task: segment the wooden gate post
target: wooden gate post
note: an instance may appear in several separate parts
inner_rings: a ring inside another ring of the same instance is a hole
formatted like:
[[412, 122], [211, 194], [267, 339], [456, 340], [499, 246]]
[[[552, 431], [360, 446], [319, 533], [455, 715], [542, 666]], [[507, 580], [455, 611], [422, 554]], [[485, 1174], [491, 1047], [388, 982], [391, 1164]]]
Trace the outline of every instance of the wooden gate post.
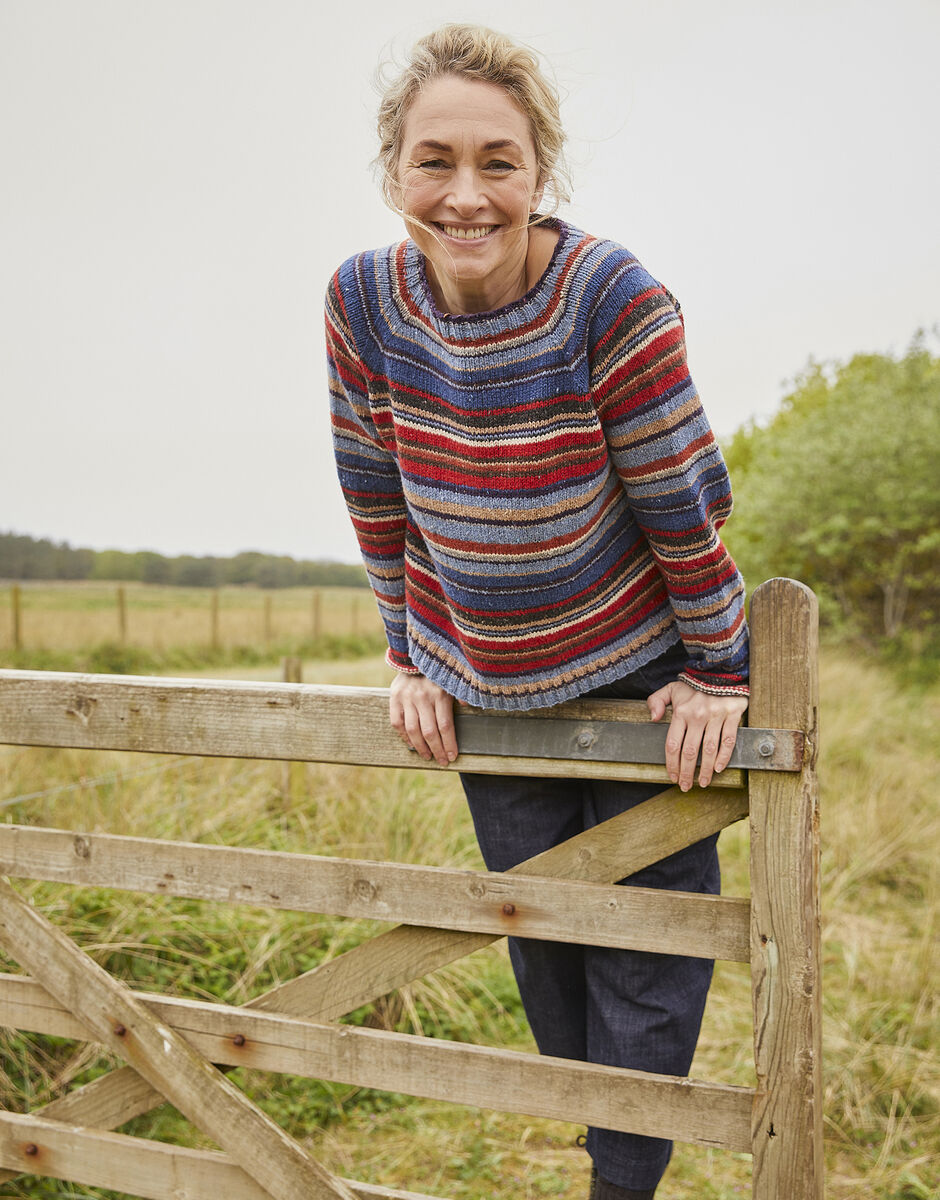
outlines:
[[808, 588], [793, 580], [776, 578], [762, 584], [751, 599], [752, 640], [750, 722], [755, 727], [799, 729], [807, 735], [802, 773], [750, 771], [751, 964], [757, 1085], [752, 1128], [753, 1200], [823, 1200], [818, 786], [816, 776], [818, 693], [818, 627], [816, 598]]
[[11, 589], [12, 633], [13, 646], [14, 650], [19, 651], [22, 647], [21, 604], [21, 590], [19, 584], [12, 584]]

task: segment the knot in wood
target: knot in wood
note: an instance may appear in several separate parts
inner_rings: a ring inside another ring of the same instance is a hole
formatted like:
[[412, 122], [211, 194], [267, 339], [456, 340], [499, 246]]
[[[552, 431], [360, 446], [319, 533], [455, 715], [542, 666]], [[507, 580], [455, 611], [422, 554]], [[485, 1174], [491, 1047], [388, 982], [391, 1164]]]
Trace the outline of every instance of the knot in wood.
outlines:
[[474, 880], [469, 885], [468, 891], [471, 896], [476, 899], [482, 899], [486, 893], [486, 887], [480, 880]]
[[69, 706], [66, 707], [66, 715], [78, 718], [82, 725], [87, 727], [95, 706], [97, 702], [95, 698], [86, 696], [79, 695], [74, 698]]
[[359, 879], [355, 881], [353, 891], [358, 899], [366, 901], [370, 901], [375, 898], [377, 891], [376, 885], [371, 881], [367, 879]]
[[73, 840], [73, 851], [76, 856], [82, 859], [89, 859], [91, 851], [91, 846], [90, 842], [87, 838], [80, 835], [76, 835]]

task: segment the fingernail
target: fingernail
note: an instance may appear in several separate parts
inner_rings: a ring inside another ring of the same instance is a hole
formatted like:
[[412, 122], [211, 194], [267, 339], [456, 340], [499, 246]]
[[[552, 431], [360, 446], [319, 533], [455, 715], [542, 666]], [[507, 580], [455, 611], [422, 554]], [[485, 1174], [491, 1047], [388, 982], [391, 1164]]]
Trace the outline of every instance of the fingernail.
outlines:
[[669, 776], [670, 780], [674, 783], [678, 782], [678, 778], [677, 774], [670, 772]]
[[448, 757], [448, 762], [454, 762], [457, 757], [457, 752], [449, 752]]

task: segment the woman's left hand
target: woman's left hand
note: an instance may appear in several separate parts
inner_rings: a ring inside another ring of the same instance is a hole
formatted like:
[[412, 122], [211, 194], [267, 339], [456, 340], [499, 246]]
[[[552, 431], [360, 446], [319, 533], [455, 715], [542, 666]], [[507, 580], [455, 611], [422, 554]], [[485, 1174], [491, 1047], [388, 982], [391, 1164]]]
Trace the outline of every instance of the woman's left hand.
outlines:
[[701, 748], [701, 764], [699, 774], [699, 786], [707, 787], [715, 773], [720, 773], [727, 765], [735, 745], [737, 730], [748, 703], [744, 696], [714, 696], [700, 691], [681, 681], [674, 681], [648, 696], [647, 702], [653, 722], [664, 717], [667, 705], [672, 705], [672, 716], [666, 740], [666, 766], [671, 780], [679, 785], [682, 791], [689, 791], [694, 781], [695, 766]]

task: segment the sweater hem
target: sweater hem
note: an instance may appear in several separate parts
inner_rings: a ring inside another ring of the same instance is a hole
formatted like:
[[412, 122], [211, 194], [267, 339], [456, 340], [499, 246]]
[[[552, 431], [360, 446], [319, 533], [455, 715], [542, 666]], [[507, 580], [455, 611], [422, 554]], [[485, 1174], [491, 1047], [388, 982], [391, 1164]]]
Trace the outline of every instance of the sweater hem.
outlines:
[[459, 702], [474, 707], [494, 710], [517, 711], [553, 707], [568, 700], [574, 700], [599, 687], [616, 682], [625, 676], [641, 670], [682, 640], [679, 635], [669, 639], [668, 635], [646, 644], [641, 650], [608, 667], [592, 670], [589, 665], [577, 679], [555, 685], [543, 691], [532, 691], [511, 695], [480, 689], [457, 676], [427, 652], [418, 647], [410, 646], [410, 656], [420, 672]]

